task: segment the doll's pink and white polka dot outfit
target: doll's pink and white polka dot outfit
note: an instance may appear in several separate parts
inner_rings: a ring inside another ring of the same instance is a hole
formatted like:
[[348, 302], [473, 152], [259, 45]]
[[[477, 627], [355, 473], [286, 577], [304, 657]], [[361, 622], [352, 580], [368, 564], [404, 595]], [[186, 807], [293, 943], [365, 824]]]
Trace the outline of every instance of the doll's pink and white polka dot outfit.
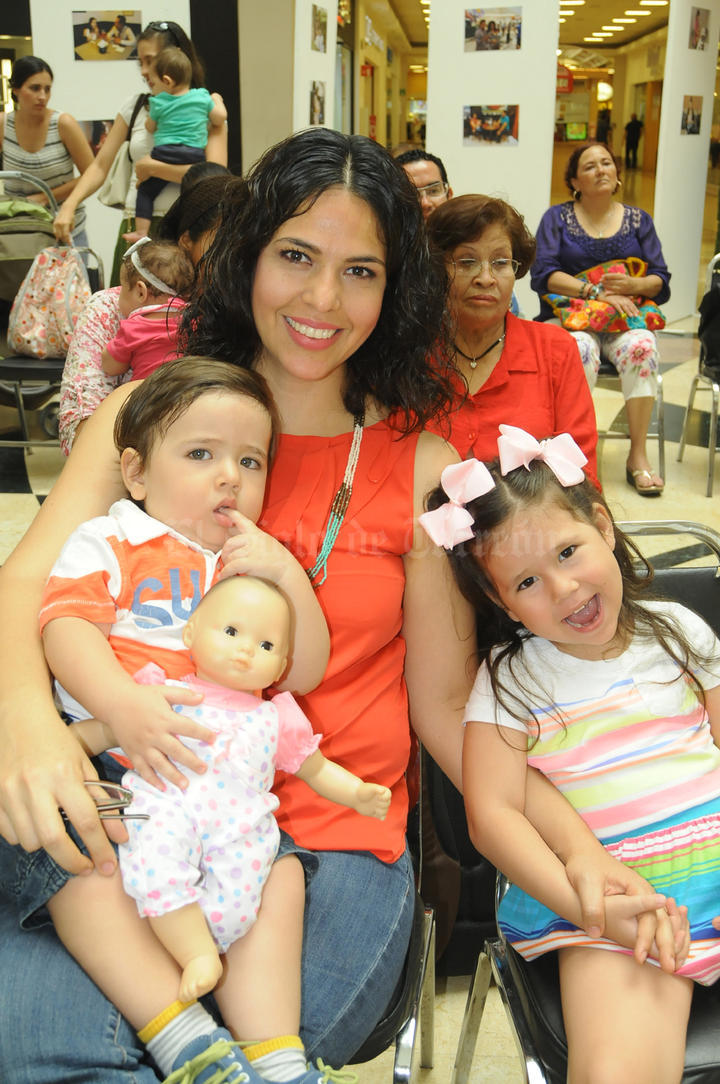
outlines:
[[249, 693], [232, 691], [190, 676], [180, 683], [202, 691], [205, 700], [196, 708], [180, 705], [175, 708], [218, 733], [213, 745], [184, 737], [182, 741], [208, 765], [203, 775], [187, 771], [188, 786], [184, 792], [168, 782], [164, 793], [149, 785], [131, 769], [122, 780], [135, 794], [127, 813], [149, 813], [149, 821], [127, 821], [128, 842], [120, 846], [120, 864], [125, 891], [136, 900], [140, 915], [154, 917], [199, 901], [219, 950], [223, 952], [253, 925], [260, 905], [262, 890], [277, 851], [279, 831], [273, 814], [279, 800], [270, 792], [276, 768], [293, 774], [318, 747], [320, 740], [290, 694], [283, 693], [266, 702]]

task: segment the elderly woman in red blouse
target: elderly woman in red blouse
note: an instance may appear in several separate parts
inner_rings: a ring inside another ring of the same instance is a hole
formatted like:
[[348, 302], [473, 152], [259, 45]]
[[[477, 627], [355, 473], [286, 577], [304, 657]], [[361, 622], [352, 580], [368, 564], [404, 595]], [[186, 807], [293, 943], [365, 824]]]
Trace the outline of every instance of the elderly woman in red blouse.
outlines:
[[593, 405], [577, 346], [571, 335], [558, 326], [520, 319], [509, 312], [515, 281], [528, 272], [535, 255], [535, 243], [520, 214], [505, 201], [481, 195], [464, 195], [439, 206], [426, 220], [430, 242], [444, 255], [450, 278], [449, 304], [452, 327], [451, 359], [457, 375], [458, 407], [445, 422], [434, 423], [464, 458], [492, 459], [496, 455], [498, 424], [517, 425], [540, 439], [568, 431], [587, 455], [586, 473], [597, 483], [597, 430]]

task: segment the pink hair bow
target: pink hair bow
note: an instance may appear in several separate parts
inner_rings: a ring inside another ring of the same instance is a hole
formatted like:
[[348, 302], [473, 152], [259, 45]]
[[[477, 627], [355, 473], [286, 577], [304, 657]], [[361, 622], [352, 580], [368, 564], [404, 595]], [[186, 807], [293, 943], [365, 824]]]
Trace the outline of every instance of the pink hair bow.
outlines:
[[498, 449], [502, 476], [521, 465], [528, 469], [533, 460], [542, 460], [552, 470], [561, 485], [568, 487], [582, 482], [585, 476], [582, 468], [587, 462], [587, 458], [572, 437], [567, 433], [539, 442], [527, 432], [517, 427], [506, 425], [499, 425], [501, 435], [498, 439]]
[[449, 499], [449, 503], [442, 505], [435, 510], [423, 513], [419, 518], [420, 523], [433, 542], [449, 550], [460, 543], [473, 537], [473, 518], [464, 506], [470, 501], [492, 490], [495, 485], [493, 478], [485, 465], [474, 458], [445, 467], [441, 475], [441, 486]]

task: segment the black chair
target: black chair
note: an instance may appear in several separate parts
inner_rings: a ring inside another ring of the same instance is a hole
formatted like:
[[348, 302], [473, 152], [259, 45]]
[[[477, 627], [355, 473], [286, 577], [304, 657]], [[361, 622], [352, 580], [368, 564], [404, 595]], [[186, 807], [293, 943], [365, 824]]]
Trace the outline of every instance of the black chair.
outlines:
[[[467, 1084], [478, 1032], [491, 977], [495, 978], [530, 1084], [565, 1084], [567, 1069], [567, 1048], [563, 1023], [556, 953], [550, 953], [528, 964], [498, 933], [487, 941], [480, 957], [470, 989], [451, 1084]], [[633, 536], [664, 535], [672, 536], [689, 535], [709, 549], [715, 562], [707, 567], [662, 567], [669, 563], [667, 553], [653, 559], [656, 586], [661, 593], [697, 611], [720, 636], [720, 534], [702, 525], [684, 522], [661, 521], [656, 523], [619, 523], [625, 533]], [[710, 987], [695, 986], [688, 1030], [683, 1081], [687, 1084], [716, 1084], [720, 1079], [720, 984]], [[507, 880], [499, 874], [496, 895], [496, 908], [507, 886]], [[689, 559], [684, 550], [681, 558]]]
[[[409, 943], [403, 970], [389, 1005], [371, 1034], [349, 1060], [349, 1064], [358, 1064], [374, 1060], [394, 1043], [393, 1084], [406, 1084], [410, 1081], [419, 1038], [420, 1063], [423, 1068], [432, 1068], [434, 1056], [435, 941], [435, 915], [431, 906], [426, 906], [418, 890], [415, 890], [414, 911]], [[422, 823], [421, 808], [419, 802], [412, 810], [408, 819], [407, 835], [416, 875], [416, 882], [420, 882], [423, 863]], [[422, 758], [418, 757], [417, 764], [419, 788], [423, 785], [424, 766]]]
[[698, 329], [700, 344], [697, 373], [693, 376], [683, 422], [677, 457], [678, 462], [682, 461], [686, 442], [688, 420], [698, 390], [709, 390], [712, 398], [708, 439], [708, 458], [706, 496], [711, 497], [713, 493], [715, 460], [717, 441], [718, 411], [720, 400], [720, 254], [716, 254], [709, 263], [706, 278], [706, 292], [700, 305], [700, 321]]
[[373, 1060], [395, 1042], [395, 1053], [392, 1084], [406, 1084], [410, 1081], [417, 1040], [420, 1039], [420, 1064], [427, 1068], [432, 1068], [434, 1055], [434, 1008], [435, 986], [434, 958], [435, 954], [434, 935], [434, 915], [432, 910], [425, 907], [420, 895], [416, 892], [413, 925], [403, 973], [390, 1005], [370, 1036], [350, 1060], [350, 1065]]

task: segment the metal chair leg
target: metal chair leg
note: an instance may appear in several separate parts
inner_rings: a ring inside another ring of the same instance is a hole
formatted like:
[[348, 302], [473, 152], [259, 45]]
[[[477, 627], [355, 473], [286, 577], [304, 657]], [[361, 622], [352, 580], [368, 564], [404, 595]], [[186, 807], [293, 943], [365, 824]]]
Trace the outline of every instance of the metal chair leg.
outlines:
[[677, 461], [681, 463], [684, 452], [687, 432], [687, 427], [689, 414], [693, 407], [695, 397], [697, 390], [700, 377], [700, 373], [695, 373], [691, 381], [688, 403], [684, 417], [677, 457]]
[[450, 1084], [468, 1084], [472, 1064], [479, 1030], [484, 1010], [491, 979], [491, 967], [489, 958], [483, 950], [479, 956], [475, 974], [471, 983], [465, 1010]]
[[720, 387], [714, 380], [711, 382], [712, 404], [708, 448], [708, 473], [706, 494], [708, 498], [713, 496], [714, 473], [717, 443], [718, 403], [720, 396]]
[[406, 1024], [396, 1037], [396, 1048], [393, 1073], [393, 1084], [410, 1084], [412, 1073], [414, 1052], [419, 1028], [421, 1065], [432, 1069], [434, 1053], [434, 1019], [433, 1006], [435, 987], [435, 932], [434, 911], [427, 909], [425, 913], [424, 969], [414, 1011]]
[[665, 480], [665, 442], [664, 419], [664, 403], [663, 382], [661, 374], [658, 371], [658, 385], [656, 401], [657, 427], [657, 433], [659, 457], [659, 474]]

